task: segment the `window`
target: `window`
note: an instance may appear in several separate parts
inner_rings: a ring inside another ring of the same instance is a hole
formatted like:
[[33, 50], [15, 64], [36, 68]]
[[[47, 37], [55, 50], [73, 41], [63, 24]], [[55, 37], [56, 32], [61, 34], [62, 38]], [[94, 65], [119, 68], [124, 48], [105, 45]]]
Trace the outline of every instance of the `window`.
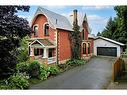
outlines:
[[49, 24], [45, 24], [44, 27], [44, 34], [45, 36], [49, 36]]
[[86, 54], [86, 43], [83, 43], [83, 54]]
[[39, 55], [39, 49], [34, 48], [34, 55], [37, 56]]
[[90, 43], [88, 43], [88, 54], [90, 54]]
[[34, 32], [34, 36], [37, 36], [38, 34], [38, 26], [34, 26], [33, 30]]
[[52, 57], [53, 55], [53, 49], [49, 49], [49, 52], [48, 57]]
[[37, 56], [42, 55], [43, 58], [43, 49], [35, 48], [34, 49], [34, 55]]
[[84, 28], [82, 31], [82, 39], [83, 41], [85, 37], [84, 32]]

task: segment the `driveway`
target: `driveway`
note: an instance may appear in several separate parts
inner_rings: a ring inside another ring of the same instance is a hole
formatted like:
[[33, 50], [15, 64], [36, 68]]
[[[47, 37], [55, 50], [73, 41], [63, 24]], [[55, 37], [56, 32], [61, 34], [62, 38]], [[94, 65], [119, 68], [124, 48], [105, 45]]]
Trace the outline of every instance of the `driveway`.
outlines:
[[86, 65], [80, 66], [77, 67], [61, 74], [55, 77], [38, 84], [35, 85], [30, 88], [31, 89], [102, 89], [106, 88], [108, 84], [109, 84], [111, 80], [112, 70], [112, 63], [114, 62], [115, 58], [107, 57], [95, 57], [91, 59]]

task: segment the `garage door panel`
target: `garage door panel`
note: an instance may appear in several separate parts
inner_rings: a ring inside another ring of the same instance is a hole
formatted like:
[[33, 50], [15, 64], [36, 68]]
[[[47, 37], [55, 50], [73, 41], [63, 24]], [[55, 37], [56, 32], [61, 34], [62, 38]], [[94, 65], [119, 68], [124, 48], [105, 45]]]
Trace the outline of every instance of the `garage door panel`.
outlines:
[[97, 55], [108, 56], [112, 56], [116, 57], [117, 55], [117, 48], [115, 47], [97, 47]]

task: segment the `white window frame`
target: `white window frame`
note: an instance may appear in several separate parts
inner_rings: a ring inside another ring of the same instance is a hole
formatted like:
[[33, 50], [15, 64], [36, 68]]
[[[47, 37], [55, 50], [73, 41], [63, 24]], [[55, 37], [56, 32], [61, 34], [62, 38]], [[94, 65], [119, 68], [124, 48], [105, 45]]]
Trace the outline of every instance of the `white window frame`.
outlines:
[[[43, 29], [44, 33], [43, 32], [44, 36], [49, 36], [49, 32], [48, 30], [48, 35], [45, 35], [45, 25], [48, 24], [49, 25], [48, 21], [47, 23], [46, 21], [43, 25]], [[49, 27], [50, 29], [50, 26]]]
[[34, 33], [34, 36], [38, 36], [39, 29], [39, 25], [37, 24], [36, 24], [34, 25], [33, 26], [33, 30], [35, 33], [34, 28], [36, 25], [37, 27], [38, 29], [36, 35]]

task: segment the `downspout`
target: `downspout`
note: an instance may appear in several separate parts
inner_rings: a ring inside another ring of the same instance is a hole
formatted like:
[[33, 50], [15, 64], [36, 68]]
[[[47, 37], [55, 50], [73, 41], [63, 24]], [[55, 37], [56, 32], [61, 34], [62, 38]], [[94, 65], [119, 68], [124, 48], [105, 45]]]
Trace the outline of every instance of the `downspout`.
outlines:
[[58, 39], [59, 35], [58, 37], [59, 32], [56, 28], [57, 36], [56, 34], [57, 38], [57, 42], [56, 40], [57, 44], [57, 52], [56, 51], [57, 55], [56, 54], [57, 58], [56, 61], [57, 59], [57, 66], [59, 63], [59, 57], [58, 59], [59, 55], [58, 57], [59, 52], [58, 51], [59, 50], [58, 47], [59, 49], [58, 44], [59, 46], [58, 41], [59, 43]]

